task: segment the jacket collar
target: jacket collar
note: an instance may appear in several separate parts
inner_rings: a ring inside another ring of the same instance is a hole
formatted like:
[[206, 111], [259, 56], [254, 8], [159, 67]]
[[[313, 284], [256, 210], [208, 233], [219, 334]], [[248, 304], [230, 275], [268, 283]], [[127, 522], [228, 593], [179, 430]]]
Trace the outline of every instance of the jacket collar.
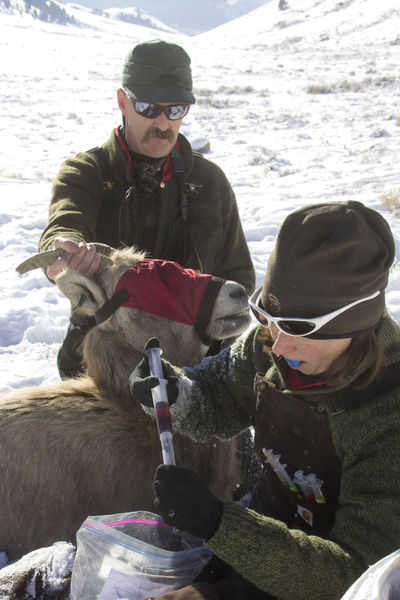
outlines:
[[[126, 143], [121, 134], [120, 127], [114, 129], [110, 137], [102, 147], [106, 153], [108, 159], [112, 165], [112, 170], [117, 184], [122, 187], [130, 187], [133, 183], [130, 165], [130, 151]], [[177, 145], [184, 162], [184, 175], [185, 181], [189, 177], [193, 166], [193, 154], [189, 141], [181, 134], [178, 135]], [[170, 175], [168, 178], [168, 168], [166, 168], [166, 182], [172, 177], [172, 169]]]

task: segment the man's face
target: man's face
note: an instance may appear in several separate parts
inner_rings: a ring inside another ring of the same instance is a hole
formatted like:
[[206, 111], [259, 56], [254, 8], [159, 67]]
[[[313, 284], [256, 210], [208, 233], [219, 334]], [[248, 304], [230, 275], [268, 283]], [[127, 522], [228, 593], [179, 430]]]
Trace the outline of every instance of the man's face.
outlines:
[[[125, 118], [125, 137], [129, 147], [133, 152], [154, 158], [160, 158], [166, 156], [170, 153], [176, 142], [182, 121], [182, 119], [176, 120], [169, 120], [163, 112], [154, 119], [150, 119], [137, 114], [132, 103], [122, 89], [117, 91], [118, 97], [118, 104], [122, 114]], [[166, 106], [173, 104], [160, 102], [159, 105]]]

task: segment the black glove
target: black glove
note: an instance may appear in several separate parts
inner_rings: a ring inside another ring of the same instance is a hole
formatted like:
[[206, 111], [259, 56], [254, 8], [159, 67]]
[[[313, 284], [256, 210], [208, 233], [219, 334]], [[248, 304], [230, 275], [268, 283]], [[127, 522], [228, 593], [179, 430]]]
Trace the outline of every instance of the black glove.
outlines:
[[[159, 384], [159, 380], [157, 377], [150, 375], [150, 370], [147, 356], [144, 357], [129, 376], [129, 389], [132, 400], [136, 401], [145, 406], [152, 407], [153, 405], [151, 390]], [[161, 359], [164, 380], [165, 378], [168, 382], [166, 388], [170, 406], [176, 401], [179, 392], [178, 385], [178, 379], [170, 367]], [[150, 347], [155, 347], [154, 342], [157, 338], [152, 338], [146, 343], [145, 351]]]
[[164, 522], [181, 530], [186, 531], [202, 539], [207, 540], [213, 536], [219, 526], [223, 510], [223, 502], [219, 500], [211, 493], [203, 482], [194, 471], [169, 465], [160, 465], [155, 472], [154, 490], [155, 498], [154, 503], [156, 510], [162, 517]]

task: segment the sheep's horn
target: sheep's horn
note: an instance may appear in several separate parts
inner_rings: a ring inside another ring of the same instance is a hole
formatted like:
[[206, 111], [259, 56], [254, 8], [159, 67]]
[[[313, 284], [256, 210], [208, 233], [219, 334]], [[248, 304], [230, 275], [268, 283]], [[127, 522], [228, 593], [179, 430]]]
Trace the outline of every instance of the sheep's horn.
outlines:
[[[52, 264], [56, 259], [64, 254], [64, 250], [60, 249], [54, 249], [40, 252], [30, 257], [17, 266], [16, 269], [19, 274], [23, 274], [31, 270], [38, 268], [44, 268]], [[115, 249], [107, 244], [97, 243], [93, 243], [96, 249], [96, 252], [103, 258], [108, 258]]]

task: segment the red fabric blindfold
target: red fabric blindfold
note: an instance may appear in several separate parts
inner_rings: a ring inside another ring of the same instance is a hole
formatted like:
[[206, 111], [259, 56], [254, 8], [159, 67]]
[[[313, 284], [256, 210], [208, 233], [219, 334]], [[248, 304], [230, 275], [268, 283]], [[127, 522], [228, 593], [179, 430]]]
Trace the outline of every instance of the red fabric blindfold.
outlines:
[[[158, 259], [145, 259], [131, 267], [119, 280], [114, 293], [118, 293], [124, 287], [129, 297], [121, 306], [133, 308], [167, 319], [195, 326], [201, 313], [207, 313], [206, 324], [207, 326], [217, 296], [224, 281], [210, 275], [200, 274], [191, 269], [185, 269], [175, 262]], [[214, 285], [210, 286], [211, 281]]]

